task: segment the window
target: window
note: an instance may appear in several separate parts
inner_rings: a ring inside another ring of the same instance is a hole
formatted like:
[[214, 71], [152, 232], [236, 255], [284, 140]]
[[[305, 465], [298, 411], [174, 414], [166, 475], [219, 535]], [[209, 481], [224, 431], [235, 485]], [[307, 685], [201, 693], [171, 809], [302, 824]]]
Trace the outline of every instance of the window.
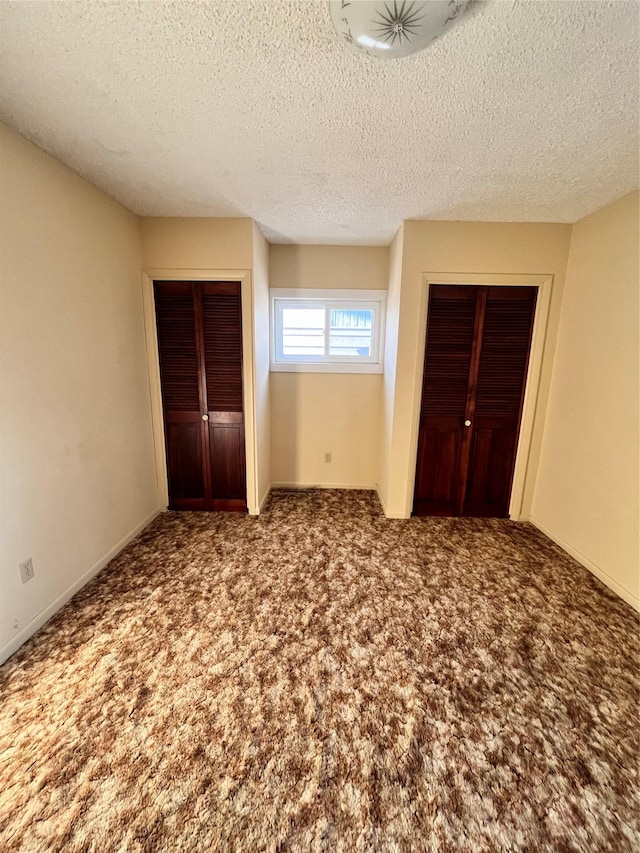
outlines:
[[271, 369], [275, 371], [336, 372], [382, 372], [384, 321], [387, 294], [383, 291], [335, 290], [312, 291], [308, 290], [271, 290], [272, 335], [271, 358]]

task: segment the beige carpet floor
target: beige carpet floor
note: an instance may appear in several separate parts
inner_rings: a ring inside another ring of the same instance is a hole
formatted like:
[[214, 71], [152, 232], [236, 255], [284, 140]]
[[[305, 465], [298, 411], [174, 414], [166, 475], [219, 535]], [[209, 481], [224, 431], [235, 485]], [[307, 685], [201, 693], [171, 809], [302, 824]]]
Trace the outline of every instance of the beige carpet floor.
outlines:
[[458, 519], [386, 520], [372, 492], [275, 492], [263, 515], [167, 513], [160, 517], [0, 669], [0, 848], [4, 851], [631, 851], [640, 849], [638, 802], [638, 618], [635, 612], [531, 526], [500, 520]]

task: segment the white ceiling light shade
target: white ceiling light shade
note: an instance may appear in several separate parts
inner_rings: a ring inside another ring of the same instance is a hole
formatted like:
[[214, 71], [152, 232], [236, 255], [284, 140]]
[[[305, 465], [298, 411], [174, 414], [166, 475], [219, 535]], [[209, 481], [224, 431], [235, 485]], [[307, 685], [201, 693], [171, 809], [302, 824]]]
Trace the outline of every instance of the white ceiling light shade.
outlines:
[[332, 21], [338, 34], [351, 49], [369, 56], [388, 59], [407, 56], [426, 47], [450, 28], [462, 14], [467, 4], [467, 0], [330, 0], [329, 4]]

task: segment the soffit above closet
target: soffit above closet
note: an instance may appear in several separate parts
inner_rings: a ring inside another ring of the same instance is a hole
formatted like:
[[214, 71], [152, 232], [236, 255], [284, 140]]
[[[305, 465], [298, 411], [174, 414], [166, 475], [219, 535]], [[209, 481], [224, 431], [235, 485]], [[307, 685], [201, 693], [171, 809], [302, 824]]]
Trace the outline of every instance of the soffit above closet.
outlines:
[[471, 3], [457, 26], [426, 50], [401, 60], [381, 61], [350, 53], [335, 35], [325, 0], [274, 0], [183, 2], [1, 2], [0, 118], [140, 216], [245, 216], [255, 219], [272, 242], [387, 244], [403, 219], [572, 222], [634, 189], [638, 179], [638, 2], [634, 0], [564, 2], [560, 0], [492, 0]]

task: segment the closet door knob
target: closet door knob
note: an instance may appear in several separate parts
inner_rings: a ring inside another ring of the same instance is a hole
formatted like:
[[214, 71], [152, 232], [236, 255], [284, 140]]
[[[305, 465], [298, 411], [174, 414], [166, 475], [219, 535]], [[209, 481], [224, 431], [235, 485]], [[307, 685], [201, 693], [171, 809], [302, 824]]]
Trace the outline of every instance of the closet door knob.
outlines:
[[464, 422], [464, 426], [466, 427], [470, 427], [472, 422], [468, 419], [467, 418]]
[[208, 421], [209, 419], [209, 415], [207, 414], [203, 414], [202, 416], [202, 420], [204, 421]]

